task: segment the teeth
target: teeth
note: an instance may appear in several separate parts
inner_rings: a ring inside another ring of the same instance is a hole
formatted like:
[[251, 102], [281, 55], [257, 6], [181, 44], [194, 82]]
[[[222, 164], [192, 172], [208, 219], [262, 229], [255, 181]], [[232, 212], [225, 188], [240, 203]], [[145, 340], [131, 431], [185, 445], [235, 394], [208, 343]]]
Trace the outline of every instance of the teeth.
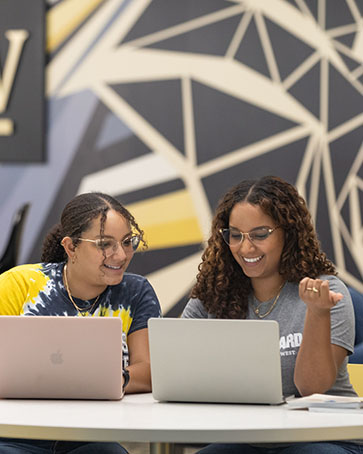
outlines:
[[122, 266], [116, 266], [106, 265], [105, 263], [105, 267], [115, 270], [118, 270], [122, 268]]
[[258, 256], [260, 257], [250, 258], [245, 257], [242, 259], [248, 263], [254, 263], [260, 261], [262, 258], [262, 256]]

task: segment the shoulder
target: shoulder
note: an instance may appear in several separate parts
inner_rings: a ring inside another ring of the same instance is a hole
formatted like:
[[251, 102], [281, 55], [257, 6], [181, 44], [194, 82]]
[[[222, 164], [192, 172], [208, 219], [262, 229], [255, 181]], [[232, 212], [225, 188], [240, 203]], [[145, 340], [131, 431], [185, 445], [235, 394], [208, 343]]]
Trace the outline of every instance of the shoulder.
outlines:
[[24, 307], [29, 304], [29, 307], [34, 308], [39, 301], [39, 307], [44, 307], [44, 302], [50, 299], [54, 300], [55, 292], [57, 285], [57, 276], [61, 276], [61, 264], [47, 264], [39, 263], [37, 264], [28, 264], [15, 267], [0, 275], [0, 298], [2, 306], [1, 313], [11, 315], [17, 315], [30, 312]]
[[153, 290], [151, 285], [149, 281], [143, 276], [131, 273], [125, 273], [121, 282], [117, 285], [112, 287], [116, 290], [124, 292], [131, 292], [134, 294], [142, 293], [146, 290]]
[[160, 303], [154, 290], [150, 283], [145, 277], [135, 274], [129, 273], [125, 273], [122, 281], [118, 286], [120, 292], [115, 299], [119, 302], [117, 303], [124, 307], [124, 308], [129, 315], [124, 318], [123, 323], [129, 323], [128, 335], [134, 332], [147, 327], [147, 322], [150, 317], [160, 317], [161, 313]]
[[5, 272], [0, 275], [0, 279], [2, 282], [8, 280], [24, 280], [33, 279], [37, 280], [41, 277], [43, 277], [47, 274], [46, 269], [46, 264], [40, 263], [35, 264], [26, 264], [17, 266], [12, 268]]
[[41, 263], [37, 263], [35, 264], [25, 264], [16, 266], [10, 269], [3, 273], [2, 274], [1, 276], [18, 275], [36, 272], [40, 272], [43, 268], [43, 264]]
[[208, 318], [208, 313], [203, 304], [199, 299], [195, 298], [191, 298], [188, 302], [183, 311], [182, 316], [184, 318]]
[[319, 278], [323, 280], [327, 280], [329, 283], [329, 289], [335, 292], [339, 292], [343, 294], [344, 297], [346, 297], [350, 298], [350, 294], [348, 289], [344, 282], [336, 276], [334, 275], [321, 275]]
[[342, 318], [348, 318], [353, 316], [353, 305], [351, 296], [349, 291], [347, 287], [342, 280], [340, 280], [337, 276], [331, 275], [323, 275], [319, 278], [323, 280], [328, 280], [329, 284], [329, 289], [334, 292], [341, 293], [343, 297], [331, 310], [332, 315], [340, 316]]
[[39, 289], [43, 289], [49, 285], [54, 286], [62, 277], [63, 263], [39, 263], [35, 264], [25, 264], [14, 267], [0, 275], [0, 285], [2, 289], [11, 288], [17, 288], [25, 291], [26, 288]]
[[126, 272], [123, 277], [121, 284], [123, 283], [125, 285], [129, 285], [144, 286], [142, 285], [148, 284], [150, 285], [147, 279], [143, 276], [137, 274], [131, 273]]
[[125, 273], [122, 280], [119, 284], [110, 287], [113, 299], [118, 299], [131, 306], [136, 307], [140, 307], [144, 305], [148, 305], [151, 303], [159, 309], [160, 305], [156, 294], [150, 282], [143, 276], [131, 273]]

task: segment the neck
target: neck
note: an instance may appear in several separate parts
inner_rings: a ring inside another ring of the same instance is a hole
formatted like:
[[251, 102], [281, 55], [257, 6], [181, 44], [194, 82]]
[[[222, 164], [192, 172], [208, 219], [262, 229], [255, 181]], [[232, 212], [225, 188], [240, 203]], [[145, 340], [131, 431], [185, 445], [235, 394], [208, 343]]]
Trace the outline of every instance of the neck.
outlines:
[[[68, 262], [63, 269], [63, 273], [66, 273], [68, 288], [72, 296], [78, 299], [86, 301], [92, 300], [101, 294], [105, 290], [106, 286], [102, 287], [97, 287], [99, 286], [92, 287], [88, 284], [83, 282], [81, 278], [78, 278], [77, 273], [75, 266]], [[65, 279], [63, 274], [64, 285], [65, 283]]]
[[275, 275], [272, 279], [265, 279], [260, 281], [258, 278], [252, 278], [251, 281], [253, 289], [253, 292], [257, 300], [262, 301], [268, 301], [273, 298], [278, 294], [285, 282], [282, 276], [279, 275], [277, 279]]

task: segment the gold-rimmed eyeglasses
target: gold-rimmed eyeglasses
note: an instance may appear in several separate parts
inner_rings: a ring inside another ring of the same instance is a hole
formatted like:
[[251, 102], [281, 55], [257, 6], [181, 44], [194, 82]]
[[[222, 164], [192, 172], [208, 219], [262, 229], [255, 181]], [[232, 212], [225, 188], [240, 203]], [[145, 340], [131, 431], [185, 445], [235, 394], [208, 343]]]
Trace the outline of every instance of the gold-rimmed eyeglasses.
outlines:
[[91, 242], [95, 244], [96, 248], [104, 253], [106, 257], [110, 256], [117, 252], [119, 246], [121, 246], [126, 254], [134, 253], [137, 249], [141, 240], [140, 235], [132, 235], [120, 241], [113, 238], [102, 238], [96, 239], [76, 238], [80, 241]]
[[279, 226], [273, 228], [263, 227], [256, 228], [249, 232], [241, 232], [234, 228], [219, 229], [219, 233], [220, 232], [225, 242], [230, 246], [236, 246], [242, 243], [246, 237], [249, 239], [251, 243], [257, 244], [267, 239]]

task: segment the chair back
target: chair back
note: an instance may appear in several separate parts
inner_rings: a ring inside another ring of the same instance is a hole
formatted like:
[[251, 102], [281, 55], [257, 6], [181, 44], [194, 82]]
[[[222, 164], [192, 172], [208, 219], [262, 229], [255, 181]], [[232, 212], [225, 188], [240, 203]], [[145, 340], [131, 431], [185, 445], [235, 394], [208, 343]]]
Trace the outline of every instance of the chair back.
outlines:
[[354, 309], [355, 319], [355, 331], [354, 354], [349, 356], [349, 363], [363, 364], [363, 295], [358, 291], [350, 287], [348, 287], [352, 300]]
[[10, 235], [2, 257], [0, 259], [0, 273], [2, 273], [13, 267], [17, 265], [24, 224], [26, 219], [30, 204], [26, 203], [19, 209], [14, 218], [12, 227]]
[[354, 389], [357, 393], [359, 397], [363, 397], [363, 364], [356, 364], [348, 363], [347, 368], [349, 375], [350, 381]]

